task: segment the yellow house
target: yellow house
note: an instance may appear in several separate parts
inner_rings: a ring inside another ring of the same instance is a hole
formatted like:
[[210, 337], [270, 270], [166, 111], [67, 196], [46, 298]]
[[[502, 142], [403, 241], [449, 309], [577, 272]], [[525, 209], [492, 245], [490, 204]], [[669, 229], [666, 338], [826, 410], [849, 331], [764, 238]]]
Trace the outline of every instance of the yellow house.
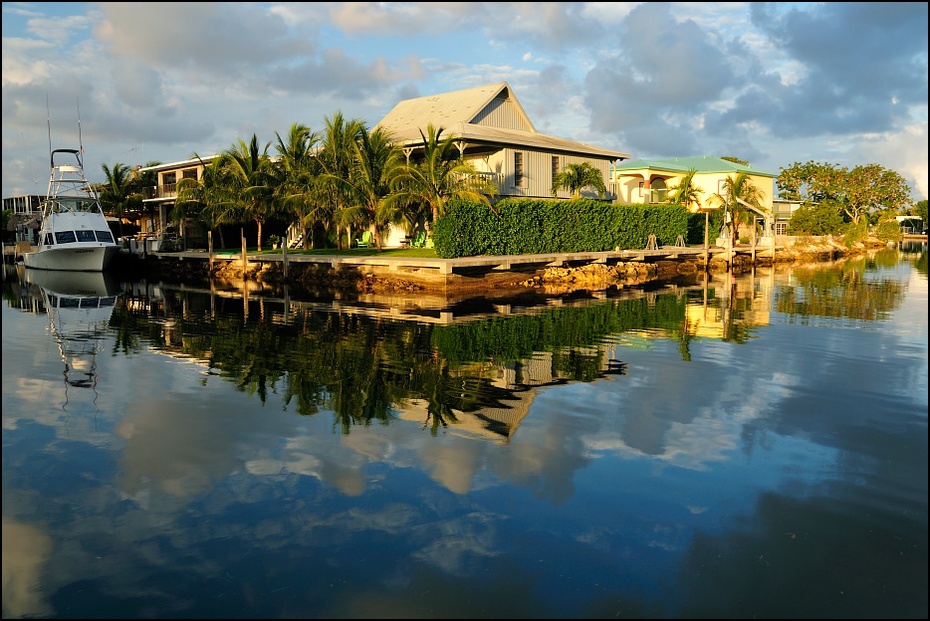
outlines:
[[700, 190], [700, 204], [690, 206], [693, 211], [719, 208], [723, 207], [722, 202], [711, 197], [724, 194], [725, 179], [734, 177], [741, 172], [746, 174], [753, 185], [758, 188], [762, 210], [772, 214], [776, 174], [762, 171], [713, 156], [701, 156], [650, 160], [635, 159], [619, 162], [610, 168], [610, 180], [618, 202], [626, 204], [654, 204], [665, 203], [670, 189], [675, 188], [691, 170], [696, 170], [692, 183]]

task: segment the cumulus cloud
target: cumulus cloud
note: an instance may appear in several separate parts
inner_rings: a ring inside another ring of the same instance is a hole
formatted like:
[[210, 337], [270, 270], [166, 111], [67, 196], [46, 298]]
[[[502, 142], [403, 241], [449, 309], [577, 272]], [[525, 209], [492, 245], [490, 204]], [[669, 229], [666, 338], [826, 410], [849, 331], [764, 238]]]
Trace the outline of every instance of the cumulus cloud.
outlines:
[[539, 131], [630, 153], [635, 157], [670, 157], [706, 154], [738, 156], [769, 172], [808, 159], [844, 164], [877, 163], [906, 175], [919, 199], [927, 196], [927, 5], [923, 3], [513, 3], [373, 3], [3, 4], [3, 196], [34, 192], [30, 167], [41, 167], [48, 145], [47, 126], [75, 128], [75, 103], [79, 99], [85, 142], [94, 162], [137, 164], [215, 153], [254, 133], [264, 142], [297, 121], [315, 128], [335, 112], [375, 125], [399, 100], [507, 80]]

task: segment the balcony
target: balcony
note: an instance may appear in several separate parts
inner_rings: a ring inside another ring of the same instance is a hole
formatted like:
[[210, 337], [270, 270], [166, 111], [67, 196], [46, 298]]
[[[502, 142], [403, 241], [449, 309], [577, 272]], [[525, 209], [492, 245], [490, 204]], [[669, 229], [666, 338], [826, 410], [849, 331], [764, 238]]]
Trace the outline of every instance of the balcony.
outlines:
[[175, 198], [177, 197], [177, 184], [164, 184], [166, 185], [150, 186], [143, 189], [144, 200], [161, 200]]

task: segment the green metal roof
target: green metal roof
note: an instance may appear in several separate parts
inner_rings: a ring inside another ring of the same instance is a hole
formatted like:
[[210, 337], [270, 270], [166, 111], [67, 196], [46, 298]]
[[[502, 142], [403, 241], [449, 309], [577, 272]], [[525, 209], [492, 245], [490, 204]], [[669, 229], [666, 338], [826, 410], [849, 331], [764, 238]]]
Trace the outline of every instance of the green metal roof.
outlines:
[[672, 172], [679, 172], [685, 174], [693, 168], [700, 174], [715, 173], [744, 172], [748, 174], [763, 176], [774, 178], [778, 175], [735, 163], [713, 156], [698, 156], [696, 157], [688, 157], [645, 160], [641, 159], [625, 160], [614, 165], [610, 168], [617, 171], [651, 169]]

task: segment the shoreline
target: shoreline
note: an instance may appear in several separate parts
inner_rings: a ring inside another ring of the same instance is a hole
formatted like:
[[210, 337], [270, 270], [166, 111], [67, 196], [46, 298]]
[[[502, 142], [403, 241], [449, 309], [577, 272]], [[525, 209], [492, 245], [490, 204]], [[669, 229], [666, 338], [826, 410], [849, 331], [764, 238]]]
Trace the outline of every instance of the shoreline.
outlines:
[[[410, 293], [427, 292], [448, 295], [480, 295], [503, 288], [514, 290], [592, 288], [646, 283], [655, 280], [669, 280], [698, 273], [743, 272], [757, 266], [780, 264], [827, 262], [871, 252], [895, 244], [869, 237], [848, 248], [831, 236], [792, 238], [773, 249], [769, 246], [736, 245], [728, 261], [723, 247], [663, 247], [658, 249], [529, 255], [463, 257], [455, 260], [385, 254], [305, 254], [267, 253], [247, 255], [246, 270], [240, 255], [226, 253], [209, 256], [204, 251], [156, 252], [137, 254], [121, 253], [108, 270], [128, 279], [138, 277], [179, 282], [217, 280], [230, 286], [279, 287], [286, 283], [312, 290], [338, 291], [343, 294], [382, 292]], [[4, 261], [13, 263], [13, 249], [4, 246]], [[926, 236], [911, 237], [901, 242], [926, 243]]]
[[[501, 298], [530, 293], [557, 295], [578, 291], [642, 285], [652, 282], [692, 278], [705, 271], [703, 256], [693, 254], [687, 257], [621, 261], [610, 264], [592, 261], [553, 266], [525, 264], [505, 269], [484, 269], [471, 274], [438, 275], [436, 270], [397, 269], [390, 258], [379, 260], [377, 265], [330, 265], [325, 262], [294, 262], [285, 267], [279, 256], [265, 261], [250, 261], [244, 271], [240, 259], [215, 260], [211, 271], [205, 256], [192, 261], [163, 255], [142, 259], [142, 273], [151, 277], [178, 281], [193, 280], [213, 281], [221, 286], [258, 292], [282, 290], [285, 284], [297, 295], [342, 298], [367, 295], [410, 297], [419, 295], [444, 298], [451, 302], [479, 297]], [[869, 254], [889, 246], [876, 238], [868, 238], [848, 248], [832, 238], [801, 239], [792, 246], [777, 247], [774, 259], [759, 252], [754, 261], [745, 248], [729, 262], [718, 253], [708, 257], [707, 273], [744, 273], [756, 267], [823, 263]], [[136, 267], [126, 267], [122, 273], [139, 272]]]

